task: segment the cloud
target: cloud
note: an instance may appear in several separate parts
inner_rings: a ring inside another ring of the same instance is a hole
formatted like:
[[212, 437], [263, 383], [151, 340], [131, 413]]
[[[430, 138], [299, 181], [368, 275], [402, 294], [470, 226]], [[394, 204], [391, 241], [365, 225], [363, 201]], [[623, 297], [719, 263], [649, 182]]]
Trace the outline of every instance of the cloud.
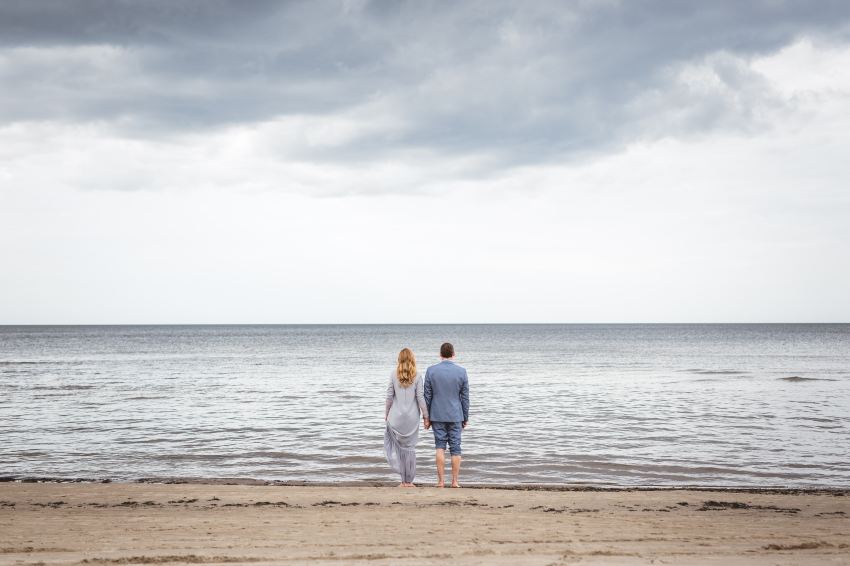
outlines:
[[467, 164], [451, 170], [462, 177], [481, 177], [536, 163], [560, 163], [620, 151], [630, 144], [673, 137], [685, 139], [714, 132], [751, 132], [766, 128], [777, 113], [794, 104], [751, 64], [805, 39], [822, 45], [847, 45], [850, 5], [845, 2], [551, 2], [519, 6], [509, 2], [460, 2], [447, 6], [428, 2], [55, 2], [5, 2], [0, 7], [0, 124], [55, 122], [69, 125], [96, 124], [106, 136], [139, 139], [154, 143], [178, 143], [194, 136], [220, 136], [226, 132], [259, 132], [266, 145], [266, 159], [291, 164], [368, 164], [375, 167], [424, 156]]

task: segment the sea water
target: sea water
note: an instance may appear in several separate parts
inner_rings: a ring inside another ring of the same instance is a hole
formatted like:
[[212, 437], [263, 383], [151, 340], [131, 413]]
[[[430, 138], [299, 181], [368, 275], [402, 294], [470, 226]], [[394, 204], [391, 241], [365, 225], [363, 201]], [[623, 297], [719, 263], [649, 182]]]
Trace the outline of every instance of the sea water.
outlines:
[[[470, 423], [463, 436], [464, 482], [625, 485], [850, 486], [850, 324], [696, 325], [562, 325], [114, 326], [0, 327], [0, 476], [133, 480], [141, 478], [242, 478], [323, 481], [396, 481], [383, 456], [385, 391], [400, 348], [412, 347], [421, 372], [438, 361], [441, 342], [452, 341], [470, 380]], [[419, 482], [434, 480], [433, 435], [422, 429], [418, 447]]]

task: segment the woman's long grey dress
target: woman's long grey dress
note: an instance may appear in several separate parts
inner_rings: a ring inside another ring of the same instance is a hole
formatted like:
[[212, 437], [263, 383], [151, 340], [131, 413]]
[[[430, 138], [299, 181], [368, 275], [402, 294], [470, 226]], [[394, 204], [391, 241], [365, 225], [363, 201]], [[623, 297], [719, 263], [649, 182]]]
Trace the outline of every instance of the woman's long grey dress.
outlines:
[[416, 466], [415, 448], [418, 438], [420, 416], [427, 417], [428, 413], [424, 397], [424, 379], [417, 373], [413, 383], [407, 387], [402, 386], [394, 370], [391, 375], [386, 397], [386, 410], [387, 424], [385, 434], [385, 448], [386, 456], [391, 468], [401, 475], [402, 483], [412, 483], [415, 476]]

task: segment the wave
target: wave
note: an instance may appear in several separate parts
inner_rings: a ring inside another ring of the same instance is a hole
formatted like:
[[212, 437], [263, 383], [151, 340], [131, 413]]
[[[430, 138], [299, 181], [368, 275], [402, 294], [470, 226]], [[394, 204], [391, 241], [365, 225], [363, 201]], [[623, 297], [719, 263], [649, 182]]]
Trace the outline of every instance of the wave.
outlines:
[[93, 389], [96, 387], [93, 385], [59, 385], [55, 386], [33, 386], [28, 389], [35, 390], [86, 390]]
[[719, 370], [697, 369], [689, 369], [688, 372], [700, 375], [742, 375], [750, 373], [749, 371], [741, 370]]

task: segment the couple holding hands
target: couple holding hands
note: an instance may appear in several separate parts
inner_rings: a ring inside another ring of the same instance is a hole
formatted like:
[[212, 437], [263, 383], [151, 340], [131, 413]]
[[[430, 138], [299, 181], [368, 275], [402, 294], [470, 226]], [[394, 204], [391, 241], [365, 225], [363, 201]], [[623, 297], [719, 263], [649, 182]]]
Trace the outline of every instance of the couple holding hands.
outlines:
[[469, 396], [467, 370], [454, 362], [455, 351], [451, 343], [443, 343], [440, 349], [441, 362], [428, 368], [423, 379], [417, 370], [415, 356], [408, 347], [399, 352], [397, 368], [391, 374], [386, 396], [386, 427], [384, 445], [387, 459], [391, 468], [401, 476], [401, 487], [414, 487], [413, 482], [416, 470], [416, 457], [415, 450], [418, 439], [420, 415], [426, 430], [433, 428], [436, 452], [437, 482], [436, 487], [444, 487], [445, 451], [447, 444], [451, 453], [452, 487], [460, 487], [458, 482], [461, 460], [461, 432], [468, 424]]

